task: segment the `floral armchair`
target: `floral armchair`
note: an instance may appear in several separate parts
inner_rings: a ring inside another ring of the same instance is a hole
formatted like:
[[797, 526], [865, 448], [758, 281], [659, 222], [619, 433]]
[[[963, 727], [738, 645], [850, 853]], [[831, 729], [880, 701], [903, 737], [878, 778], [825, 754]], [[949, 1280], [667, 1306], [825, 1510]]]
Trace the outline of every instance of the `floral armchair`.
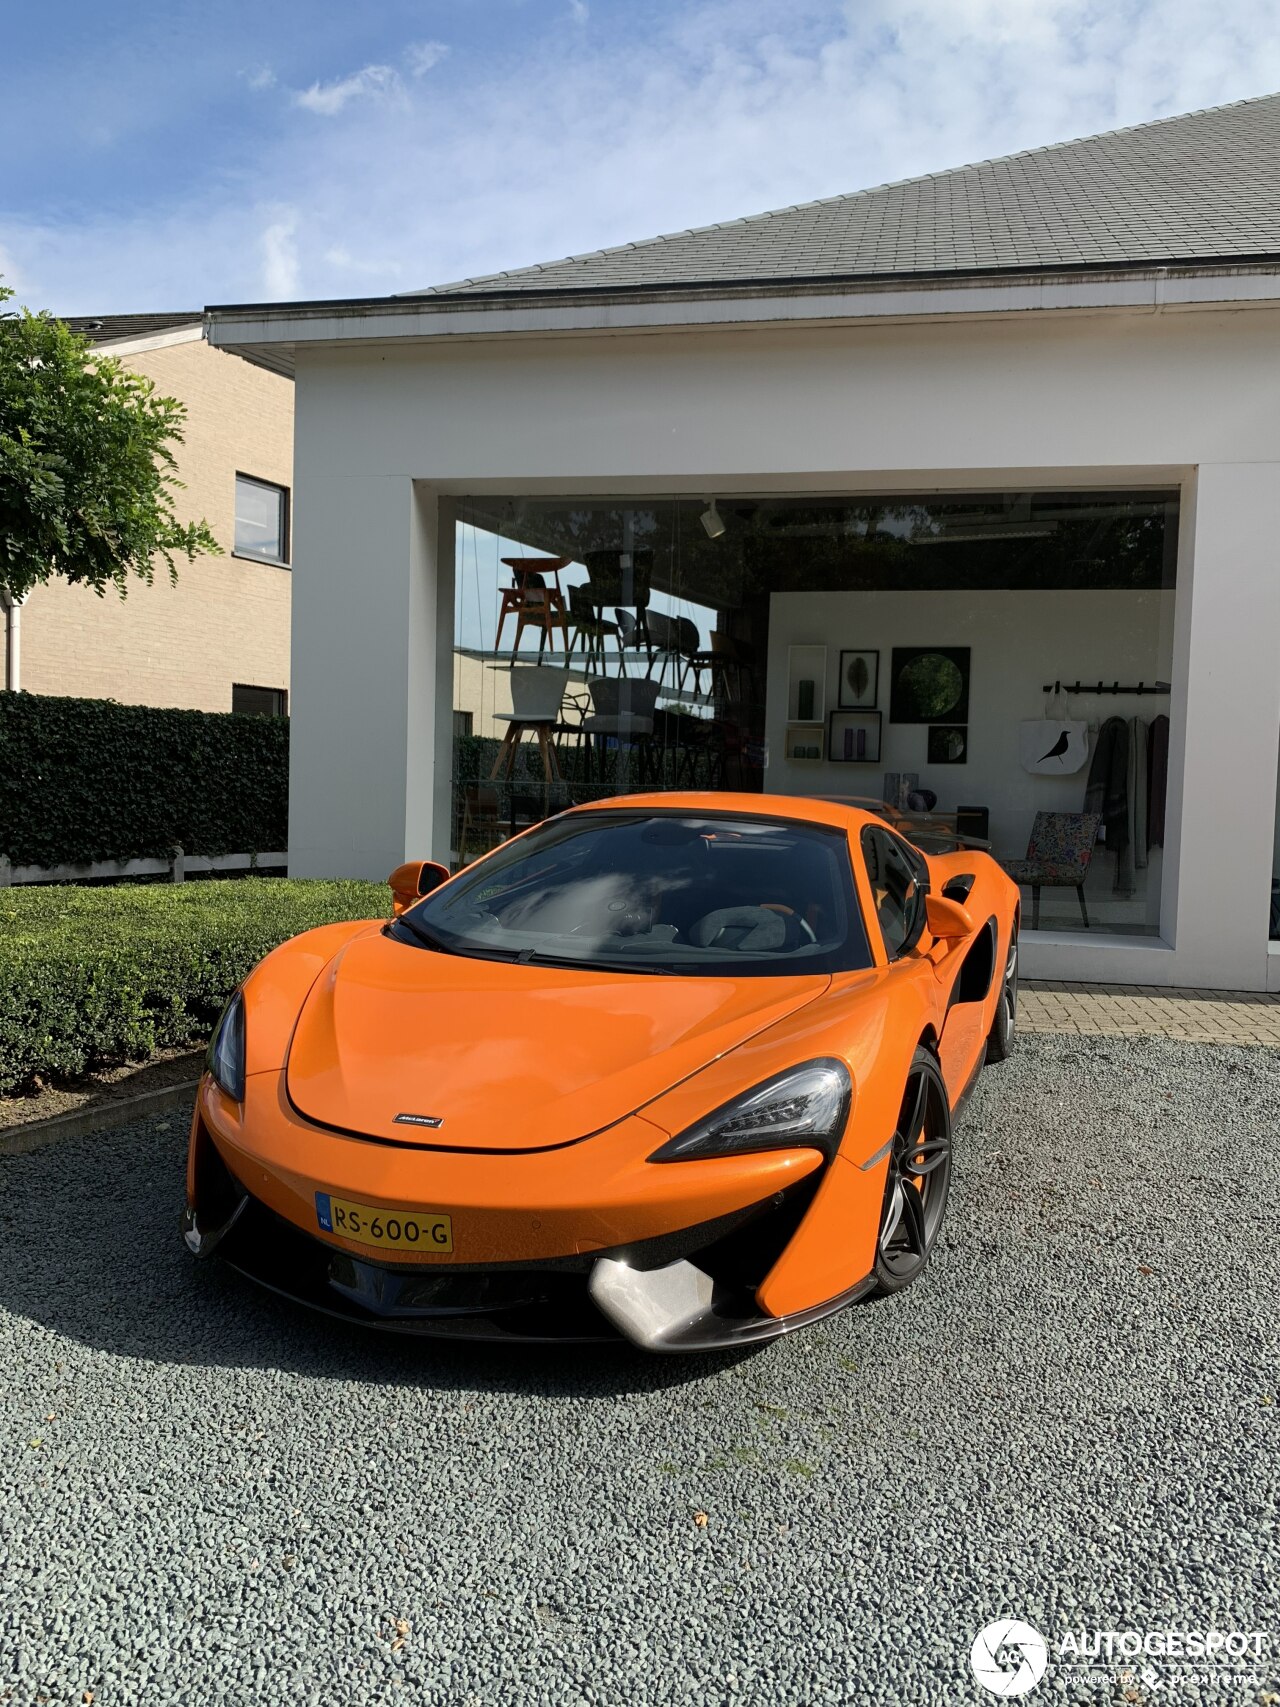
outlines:
[[1002, 862], [1004, 869], [1015, 882], [1032, 889], [1032, 929], [1039, 929], [1040, 893], [1042, 887], [1070, 886], [1076, 889], [1085, 929], [1090, 928], [1083, 885], [1102, 822], [1102, 815], [1097, 813], [1069, 813], [1040, 811], [1035, 816], [1025, 859]]

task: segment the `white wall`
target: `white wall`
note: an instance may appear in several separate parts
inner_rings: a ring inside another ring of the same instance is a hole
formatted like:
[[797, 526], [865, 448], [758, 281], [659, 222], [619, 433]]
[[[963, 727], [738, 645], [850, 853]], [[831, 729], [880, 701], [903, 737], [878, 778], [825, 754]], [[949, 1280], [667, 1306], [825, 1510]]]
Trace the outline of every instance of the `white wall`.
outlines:
[[[427, 560], [413, 528], [382, 517], [379, 492], [401, 519], [400, 496], [416, 479], [429, 495], [487, 492], [626, 494], [965, 489], [1182, 483], [1184, 525], [1172, 654], [1170, 833], [1164, 864], [1164, 925], [1172, 945], [1043, 941], [1028, 956], [1028, 969], [1047, 976], [1266, 987], [1265, 901], [1273, 855], [1280, 678], [1274, 659], [1280, 617], [1280, 312], [1262, 308], [1236, 312], [1036, 314], [980, 322], [818, 326], [790, 330], [491, 338], [428, 348], [410, 340], [358, 347], [299, 346], [296, 389], [298, 562], [294, 591], [296, 673], [302, 649], [332, 661], [306, 688], [295, 672], [293, 778], [293, 845], [309, 849], [308, 870], [363, 870], [421, 828], [424, 787], [438, 847], [448, 783], [451, 673], [439, 667], [412, 596], [414, 588], [451, 600], [452, 570]], [[377, 834], [333, 829], [359, 819], [378, 824]]]
[[[1170, 679], [1173, 591], [983, 591], [971, 592], [839, 592], [774, 594], [770, 604], [766, 789], [774, 793], [879, 795], [885, 770], [918, 772], [921, 785], [937, 792], [939, 811], [963, 804], [990, 807], [993, 848], [999, 857], [1022, 857], [1036, 810], [1081, 811], [1088, 767], [1069, 777], [1033, 776], [1022, 770], [1019, 753], [1019, 722], [1043, 715], [1045, 682], [1098, 679], [1125, 684]], [[878, 706], [883, 717], [881, 759], [876, 764], [794, 763], [787, 758], [784, 736], [789, 645], [812, 643], [827, 645], [826, 707], [836, 707], [840, 650], [867, 647], [881, 652]], [[892, 648], [924, 645], [970, 648], [969, 759], [964, 765], [931, 766], [927, 763], [927, 725], [894, 724], [889, 721]], [[1083, 695], [1070, 701], [1070, 715], [1097, 723], [1111, 715], [1150, 717], [1169, 710], [1168, 698]]]
[[1203, 462], [1280, 461], [1280, 312], [1260, 310], [1157, 315], [1037, 316], [982, 322], [473, 341], [442, 348], [409, 343], [381, 348], [298, 347], [298, 451], [331, 473], [401, 473], [472, 491], [697, 491], [707, 476], [737, 490], [791, 489], [796, 484], [874, 489], [887, 479], [910, 486], [931, 473], [945, 484], [984, 483], [988, 472], [1186, 469]]
[[447, 812], [437, 834], [440, 809], [435, 764], [438, 715], [451, 733], [451, 636], [453, 581], [450, 556], [437, 579], [437, 500], [404, 478], [328, 477], [307, 460], [295, 474], [297, 574], [292, 609], [292, 685], [290, 763], [290, 875], [306, 877], [350, 874], [382, 879], [412, 853], [422, 858], [449, 840]]

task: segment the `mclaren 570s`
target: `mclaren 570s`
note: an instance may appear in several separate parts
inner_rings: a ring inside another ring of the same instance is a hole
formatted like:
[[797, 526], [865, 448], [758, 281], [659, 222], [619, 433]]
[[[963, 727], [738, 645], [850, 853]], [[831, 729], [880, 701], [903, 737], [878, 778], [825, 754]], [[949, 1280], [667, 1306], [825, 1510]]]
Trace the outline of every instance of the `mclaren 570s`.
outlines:
[[985, 852], [963, 846], [929, 855], [881, 817], [846, 804], [776, 796], [665, 792], [605, 800], [548, 819], [450, 877], [442, 866], [414, 861], [392, 874], [392, 918], [322, 926], [283, 943], [256, 967], [230, 1001], [211, 1043], [191, 1128], [184, 1238], [198, 1258], [214, 1252], [258, 1282], [336, 1316], [405, 1333], [510, 1341], [628, 1341], [656, 1352], [735, 1347], [781, 1335], [873, 1293], [898, 1293], [924, 1271], [947, 1206], [954, 1121], [983, 1064], [1009, 1054], [1017, 1015], [1019, 890]]

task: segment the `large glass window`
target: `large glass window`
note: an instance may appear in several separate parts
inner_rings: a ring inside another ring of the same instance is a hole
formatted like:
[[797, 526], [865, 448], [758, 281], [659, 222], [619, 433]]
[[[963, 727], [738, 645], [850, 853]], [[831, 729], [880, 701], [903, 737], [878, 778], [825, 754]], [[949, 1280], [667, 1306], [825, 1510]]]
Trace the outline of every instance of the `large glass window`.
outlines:
[[1177, 542], [1178, 494], [1157, 490], [836, 496], [722, 492], [695, 498], [472, 497], [458, 501], [453, 705], [471, 729], [455, 738], [455, 856], [461, 861], [571, 802], [658, 788], [813, 795], [868, 800], [912, 839], [967, 835], [986, 841], [1024, 887], [1023, 928], [1125, 935], [1158, 933]]

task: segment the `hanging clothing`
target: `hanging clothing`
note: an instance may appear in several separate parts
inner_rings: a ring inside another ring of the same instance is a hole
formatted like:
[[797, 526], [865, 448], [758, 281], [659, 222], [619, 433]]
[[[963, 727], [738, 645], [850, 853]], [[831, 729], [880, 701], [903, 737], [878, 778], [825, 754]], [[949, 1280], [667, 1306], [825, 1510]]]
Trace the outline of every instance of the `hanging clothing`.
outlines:
[[1133, 866], [1128, 805], [1129, 783], [1129, 729], [1125, 718], [1114, 716], [1105, 721], [1100, 730], [1085, 792], [1084, 812], [1102, 814], [1105, 846], [1115, 857], [1114, 892], [1125, 897], [1133, 892]]
[[1164, 845], [1170, 721], [1166, 714], [1159, 714], [1153, 720], [1148, 731], [1148, 787], [1147, 848]]
[[1136, 716], [1131, 719], [1129, 729], [1129, 777], [1128, 802], [1135, 869], [1145, 869], [1148, 864], [1147, 826], [1148, 818], [1148, 726], [1143, 718]]

